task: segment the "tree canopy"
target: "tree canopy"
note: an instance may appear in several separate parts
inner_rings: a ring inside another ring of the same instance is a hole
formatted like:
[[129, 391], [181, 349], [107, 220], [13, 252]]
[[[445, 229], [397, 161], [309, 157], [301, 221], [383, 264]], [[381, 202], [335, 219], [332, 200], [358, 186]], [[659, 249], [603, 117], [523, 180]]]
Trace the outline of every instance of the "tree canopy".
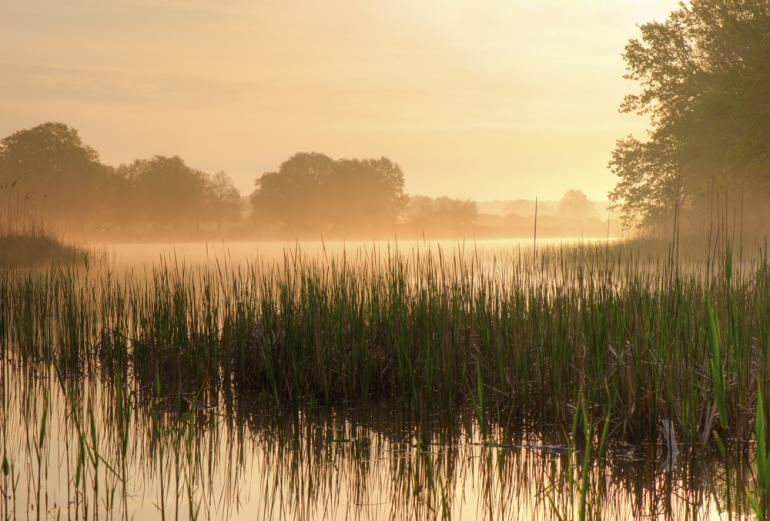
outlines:
[[77, 130], [63, 123], [46, 123], [8, 135], [0, 142], [0, 207], [13, 216], [3, 215], [4, 220], [41, 220], [49, 226], [61, 226], [82, 231], [89, 229], [105, 230], [114, 227], [144, 231], [147, 225], [156, 230], [197, 230], [203, 222], [214, 223], [220, 228], [223, 221], [237, 221], [240, 217], [240, 195], [227, 175], [221, 171], [213, 176], [190, 167], [179, 157], [155, 156], [115, 168], [102, 164], [95, 150], [82, 142]]
[[186, 223], [196, 222], [201, 216], [201, 210], [204, 205], [206, 193], [206, 174], [191, 168], [179, 157], [156, 156], [148, 160], [136, 160], [129, 165], [122, 166], [118, 171], [129, 180], [135, 200], [134, 209], [140, 212], [140, 216], [157, 225], [172, 225], [178, 228]]
[[404, 177], [399, 166], [386, 158], [374, 159], [343, 159], [335, 160], [318, 153], [297, 153], [279, 166], [278, 171], [266, 173], [256, 180], [255, 189], [251, 196], [254, 217], [261, 223], [271, 225], [290, 232], [374, 232], [392, 229], [405, 207], [406, 199], [403, 191]]
[[[249, 201], [243, 199], [226, 172], [208, 173], [194, 167], [177, 155], [159, 155], [135, 160], [115, 167], [102, 163], [96, 151], [82, 140], [77, 130], [63, 123], [47, 123], [9, 135], [0, 141], [0, 234], [41, 224], [65, 235], [133, 240], [205, 237], [214, 234], [235, 238], [343, 237], [369, 238], [401, 236], [466, 236], [480, 233], [495, 236], [522, 232], [521, 222], [479, 212], [479, 206], [472, 201], [440, 197], [408, 197], [404, 191], [404, 175], [399, 165], [387, 158], [335, 159], [320, 153], [296, 153], [274, 170], [258, 177]], [[592, 204], [580, 191], [571, 191], [561, 203], [549, 202], [550, 213], [555, 215], [559, 206], [563, 219], [571, 221], [591, 211]], [[247, 218], [249, 202], [252, 218]]]
[[653, 225], [664, 220], [678, 208], [697, 214], [713, 204], [715, 195], [743, 202], [758, 215], [759, 210], [766, 209], [770, 190], [770, 42], [770, 0], [694, 0], [682, 4], [664, 21], [641, 25], [641, 37], [628, 42], [623, 55], [628, 71], [626, 77], [639, 83], [640, 91], [625, 98], [620, 111], [648, 117], [651, 125], [647, 140], [629, 136], [618, 141], [609, 167], [620, 179], [609, 197], [624, 210], [627, 221]]
[[32, 128], [18, 131], [0, 140], [0, 184], [13, 189], [6, 194], [6, 205], [15, 207], [19, 211], [33, 212], [45, 219], [65, 220], [70, 224], [91, 218], [99, 203], [99, 194], [105, 185], [107, 168], [100, 161], [96, 151], [83, 143], [77, 131], [63, 123], [46, 123]]
[[478, 207], [475, 202], [468, 200], [461, 200], [444, 197], [433, 198], [422, 196], [415, 196], [410, 198], [407, 214], [407, 223], [418, 232], [432, 232], [454, 234], [468, 231], [476, 223], [478, 216]]
[[560, 216], [573, 218], [584, 219], [590, 217], [594, 212], [593, 205], [583, 191], [573, 189], [566, 192], [559, 202], [558, 213]]

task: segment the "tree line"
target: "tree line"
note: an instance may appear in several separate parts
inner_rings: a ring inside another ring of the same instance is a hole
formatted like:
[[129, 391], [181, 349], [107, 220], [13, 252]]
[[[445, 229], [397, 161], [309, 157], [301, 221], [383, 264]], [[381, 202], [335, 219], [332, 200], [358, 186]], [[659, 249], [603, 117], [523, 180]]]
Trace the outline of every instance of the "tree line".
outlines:
[[0, 143], [0, 191], [7, 221], [31, 219], [40, 221], [48, 226], [79, 231], [117, 230], [170, 231], [195, 230], [205, 223], [218, 223], [235, 218], [240, 214], [240, 195], [227, 175], [221, 172], [211, 175], [188, 166], [180, 157], [157, 156], [114, 167], [103, 164], [94, 148], [84, 144], [76, 130], [62, 123], [47, 123], [7, 135]]
[[609, 166], [618, 177], [617, 185], [610, 195], [615, 204], [623, 210], [627, 225], [638, 225], [647, 230], [668, 228], [674, 218], [691, 230], [729, 221], [747, 231], [767, 233], [770, 210], [770, 0], [693, 0], [678, 7], [666, 20], [642, 25], [640, 37], [629, 41], [623, 55], [627, 65], [627, 77], [639, 83], [640, 91], [625, 98], [620, 111], [649, 117], [650, 127], [646, 140], [630, 136], [617, 142]]
[[278, 170], [264, 173], [256, 179], [254, 191], [246, 198], [242, 197], [227, 174], [222, 171], [212, 174], [193, 168], [178, 156], [156, 156], [113, 167], [103, 163], [94, 149], [83, 143], [76, 129], [62, 123], [49, 122], [13, 133], [0, 141], [0, 217], [6, 224], [33, 219], [55, 228], [87, 234], [184, 235], [224, 232], [255, 236], [351, 235], [374, 236], [399, 230], [456, 233], [468, 231], [479, 213], [474, 202], [443, 198], [410, 198], [404, 192], [404, 175], [399, 166], [388, 158], [370, 159], [333, 159], [320, 153], [297, 153], [281, 164]]

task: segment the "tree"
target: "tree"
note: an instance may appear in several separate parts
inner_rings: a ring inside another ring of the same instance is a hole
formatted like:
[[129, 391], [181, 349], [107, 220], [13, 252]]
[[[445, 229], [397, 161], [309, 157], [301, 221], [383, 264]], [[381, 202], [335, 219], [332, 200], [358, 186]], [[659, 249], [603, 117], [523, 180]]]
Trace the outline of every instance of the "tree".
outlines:
[[444, 233], [459, 233], [468, 231], [476, 222], [478, 215], [478, 208], [475, 202], [468, 200], [461, 200], [444, 197], [433, 198], [421, 196], [411, 197], [407, 211], [407, 221], [416, 231]]
[[297, 153], [282, 164], [277, 172], [267, 172], [255, 181], [255, 190], [251, 196], [251, 200], [254, 218], [263, 223], [275, 224], [287, 230], [295, 232], [316, 229], [323, 230], [328, 224], [327, 210], [330, 202], [325, 200], [322, 185], [333, 173], [335, 161], [327, 156], [317, 153]]
[[391, 230], [406, 206], [407, 199], [403, 193], [404, 177], [398, 165], [384, 157], [379, 159], [341, 159], [336, 162], [331, 175], [324, 179], [322, 190], [329, 204], [326, 210], [333, 230], [343, 232], [374, 232]]
[[590, 217], [593, 212], [593, 205], [582, 191], [573, 189], [567, 191], [559, 203], [558, 212], [560, 216], [573, 218], [584, 219]]
[[217, 223], [217, 230], [221, 231], [222, 224], [223, 220], [236, 221], [240, 215], [241, 198], [240, 194], [233, 184], [231, 178], [225, 173], [220, 171], [208, 178], [206, 184], [207, 204], [213, 216]]
[[620, 179], [610, 195], [611, 200], [623, 209], [627, 222], [635, 219], [648, 225], [657, 223], [683, 208], [696, 214], [710, 205], [715, 192], [730, 194], [734, 200], [746, 198], [747, 206], [766, 207], [770, 192], [770, 75], [770, 0], [693, 0], [688, 4], [684, 3], [662, 23], [648, 23], [641, 26], [641, 38], [629, 41], [623, 56], [629, 69], [626, 77], [641, 83], [641, 93], [626, 96], [620, 111], [649, 117], [652, 125], [648, 139], [643, 141], [630, 137], [618, 141], [609, 167]]
[[96, 214], [108, 181], [108, 168], [102, 165], [95, 150], [82, 142], [77, 130], [62, 123], [49, 122], [11, 134], [0, 141], [0, 185], [14, 187], [8, 203], [23, 207], [23, 211], [34, 214], [50, 222], [55, 221], [83, 225]]
[[386, 158], [374, 159], [346, 159], [334, 160], [322, 154], [314, 153], [298, 153], [282, 164], [277, 172], [264, 173], [255, 183], [255, 189], [251, 197], [254, 218], [261, 223], [275, 226], [293, 233], [349, 233], [372, 232], [393, 227], [404, 208], [406, 201], [403, 191], [404, 178], [399, 166]]
[[241, 198], [229, 177], [223, 171], [212, 176], [190, 167], [179, 157], [159, 156], [114, 168], [102, 164], [95, 150], [82, 142], [77, 130], [62, 123], [47, 123], [9, 135], [0, 141], [0, 218], [6, 222], [41, 219], [47, 224], [78, 225], [80, 229], [106, 229], [114, 225], [124, 229], [147, 221], [159, 228], [198, 227], [201, 221], [216, 221], [220, 230], [223, 221], [239, 219]]
[[121, 166], [117, 171], [129, 180], [133, 194], [133, 205], [136, 212], [159, 228], [171, 226], [177, 229], [184, 227], [199, 226], [206, 199], [207, 176], [202, 172], [191, 168], [179, 157], [156, 156], [148, 160], [136, 160], [128, 165]]

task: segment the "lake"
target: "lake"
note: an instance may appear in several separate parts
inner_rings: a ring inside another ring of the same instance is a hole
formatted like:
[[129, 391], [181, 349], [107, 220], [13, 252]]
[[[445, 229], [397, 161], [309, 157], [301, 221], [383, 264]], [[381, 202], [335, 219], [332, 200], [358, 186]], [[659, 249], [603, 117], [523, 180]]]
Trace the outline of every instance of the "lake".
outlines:
[[[769, 272], [766, 258], [749, 255], [734, 264], [729, 250], [719, 257], [681, 262], [668, 252], [641, 257], [619, 244], [542, 242], [535, 257], [528, 241], [439, 242], [435, 243], [264, 243], [104, 245], [105, 255], [85, 265], [0, 269], [0, 327], [2, 374], [0, 517], [4, 519], [544, 519], [748, 519], [763, 509], [758, 439], [764, 415], [756, 382], [768, 382]], [[671, 425], [675, 439], [666, 439], [662, 425]]]

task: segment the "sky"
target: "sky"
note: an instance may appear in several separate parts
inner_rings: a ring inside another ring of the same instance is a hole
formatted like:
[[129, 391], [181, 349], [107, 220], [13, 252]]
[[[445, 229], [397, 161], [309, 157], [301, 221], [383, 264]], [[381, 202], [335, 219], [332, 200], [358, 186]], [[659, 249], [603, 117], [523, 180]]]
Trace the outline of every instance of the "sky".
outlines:
[[664, 20], [678, 0], [398, 0], [380, 1], [134, 0], [0, 0], [0, 136], [47, 121], [62, 121], [77, 128], [85, 142], [96, 149], [104, 162], [115, 165], [155, 155], [179, 155], [197, 169], [228, 172], [241, 192], [249, 193], [260, 173], [274, 170], [295, 151], [318, 151], [333, 157], [388, 157], [402, 166], [408, 193], [488, 200], [525, 198], [558, 199], [567, 189], [578, 188], [594, 199], [603, 200], [615, 181], [606, 166], [615, 140], [630, 133], [644, 136], [644, 120], [617, 112], [623, 96], [638, 87], [624, 78], [623, 47], [643, 22]]

